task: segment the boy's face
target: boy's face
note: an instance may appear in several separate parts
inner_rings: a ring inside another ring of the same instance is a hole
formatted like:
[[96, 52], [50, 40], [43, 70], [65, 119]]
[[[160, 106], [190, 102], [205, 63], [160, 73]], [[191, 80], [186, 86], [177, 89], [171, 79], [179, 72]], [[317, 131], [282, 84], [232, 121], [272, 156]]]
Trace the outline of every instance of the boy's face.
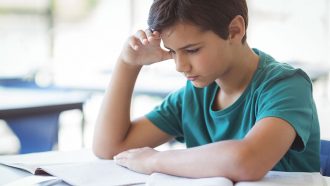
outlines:
[[231, 62], [233, 59], [232, 50], [229, 40], [225, 40], [221, 38], [212, 31], [201, 31], [199, 27], [189, 24], [179, 23], [162, 31], [161, 36], [165, 47], [169, 49], [176, 64], [176, 68], [178, 72], [182, 72], [193, 84], [196, 87], [204, 87], [224, 76], [231, 66]]

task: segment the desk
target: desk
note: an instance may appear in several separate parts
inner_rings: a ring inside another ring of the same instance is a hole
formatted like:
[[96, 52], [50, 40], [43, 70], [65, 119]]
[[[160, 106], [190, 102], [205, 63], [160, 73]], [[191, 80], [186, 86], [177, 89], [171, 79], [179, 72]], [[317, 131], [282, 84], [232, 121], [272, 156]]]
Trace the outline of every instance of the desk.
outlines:
[[[83, 103], [88, 99], [88, 94], [83, 92], [70, 91], [54, 89], [38, 89], [16, 88], [8, 88], [0, 87], [0, 119], [5, 120], [10, 128], [12, 129], [19, 139], [21, 146], [20, 153], [38, 152], [51, 150], [58, 140], [58, 131], [59, 127], [58, 123], [59, 115], [62, 111], [77, 109], [83, 111]], [[84, 118], [82, 124], [82, 131], [84, 126]]]
[[[63, 164], [71, 162], [80, 163], [96, 161], [103, 161], [98, 159], [92, 154], [91, 150], [86, 149], [82, 149], [82, 150], [62, 152], [57, 151], [53, 151], [40, 153], [28, 154], [24, 155], [4, 156], [0, 156], [0, 162], [11, 160], [16, 160], [16, 162], [27, 163], [27, 162], [32, 164], [35, 163], [41, 164], [50, 163], [63, 163]], [[0, 185], [6, 184], [14, 181], [31, 175], [31, 174], [21, 170], [13, 168], [0, 164]], [[327, 177], [320, 177], [324, 179], [325, 184], [330, 184], [330, 179]], [[87, 173], [83, 175], [87, 178], [84, 180], [90, 180]], [[63, 182], [55, 185], [68, 185]], [[285, 186], [287, 182], [283, 182], [281, 185]], [[93, 182], [89, 182], [88, 181], [89, 185], [93, 185]], [[92, 169], [92, 166], [88, 166], [88, 169]], [[109, 174], [110, 179], [112, 181], [111, 174]], [[98, 174], [104, 174], [102, 171]], [[111, 182], [107, 182], [110, 186]], [[306, 181], [310, 180], [306, 178], [305, 182]], [[124, 177], [124, 179], [130, 179], [128, 178]], [[193, 182], [188, 182], [183, 183], [191, 183]], [[109, 170], [105, 172], [109, 173]], [[306, 175], [310, 175], [307, 172]], [[161, 185], [167, 185], [166, 183]], [[195, 181], [194, 184], [192, 185], [196, 185]], [[144, 185], [143, 183], [139, 185]], [[278, 185], [277, 183], [273, 185]], [[292, 185], [291, 183], [287, 185]], [[263, 184], [258, 184], [261, 185]]]

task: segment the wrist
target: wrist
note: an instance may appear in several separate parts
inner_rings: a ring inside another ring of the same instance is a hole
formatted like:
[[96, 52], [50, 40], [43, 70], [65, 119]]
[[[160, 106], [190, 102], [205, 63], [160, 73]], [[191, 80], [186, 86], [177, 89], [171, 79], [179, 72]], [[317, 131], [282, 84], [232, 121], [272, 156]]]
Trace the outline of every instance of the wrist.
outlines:
[[159, 172], [161, 172], [161, 168], [160, 170], [161, 164], [161, 155], [164, 153], [162, 152], [158, 151], [151, 157], [150, 164], [150, 169], [152, 173]]
[[118, 58], [117, 63], [117, 65], [119, 65], [123, 67], [128, 70], [135, 70], [140, 71], [143, 66], [143, 65], [132, 64], [128, 62], [127, 62], [122, 58]]
[[133, 68], [138, 68], [138, 67], [142, 68], [143, 64], [136, 63], [133, 61], [126, 59], [128, 58], [124, 56], [126, 55], [121, 55], [119, 56], [117, 61], [126, 65]]

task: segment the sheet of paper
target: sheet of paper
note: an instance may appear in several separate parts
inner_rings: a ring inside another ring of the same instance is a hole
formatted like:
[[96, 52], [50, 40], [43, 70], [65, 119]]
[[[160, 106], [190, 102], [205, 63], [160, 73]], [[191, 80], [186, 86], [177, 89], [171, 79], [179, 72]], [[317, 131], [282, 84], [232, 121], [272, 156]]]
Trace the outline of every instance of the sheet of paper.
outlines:
[[286, 172], [270, 171], [263, 179], [258, 181], [252, 182], [240, 182], [235, 185], [238, 186], [284, 186], [282, 185], [289, 186], [325, 186], [327, 185], [324, 179], [321, 174], [317, 172], [313, 173], [299, 172]]
[[222, 177], [202, 178], [194, 179], [174, 176], [158, 173], [153, 173], [148, 179], [146, 183], [147, 186], [169, 186], [167, 185], [176, 186], [185, 186], [183, 185], [192, 186], [233, 186], [233, 182], [230, 180], [226, 178]]
[[28, 171], [29, 172], [33, 174], [34, 174], [36, 169], [41, 166], [47, 165], [60, 164], [80, 162], [85, 162], [95, 160], [97, 159], [94, 155], [91, 150], [83, 149], [84, 150], [72, 151], [64, 151], [66, 152], [55, 151], [39, 153], [32, 153], [30, 154], [16, 155], [0, 156], [0, 164], [2, 164], [13, 167]]
[[97, 159], [91, 150], [85, 149], [81, 150], [73, 151], [53, 151], [37, 153], [24, 154], [20, 155], [14, 155], [0, 156], [0, 162], [8, 162], [27, 164], [50, 164], [72, 162], [79, 162], [93, 160]]
[[61, 179], [51, 176], [37, 176], [33, 175], [35, 176], [28, 176], [15, 181], [9, 183], [4, 185], [5, 186], [23, 186], [21, 185], [28, 186], [34, 186], [38, 185], [43, 186], [52, 185], [61, 182]]
[[150, 175], [141, 174], [137, 173], [115, 164], [113, 160], [99, 160], [95, 161], [80, 163], [64, 164], [58, 165], [42, 166], [41, 168], [52, 175], [62, 179], [64, 181], [72, 185], [90, 186], [94, 185], [103, 186], [119, 185], [140, 184], [144, 184], [149, 176]]
[[[237, 186], [298, 186], [296, 185], [303, 186], [327, 186], [327, 182], [321, 174], [317, 172], [313, 173], [299, 172], [286, 172], [270, 171], [264, 178], [258, 181], [248, 182], [239, 182], [234, 185]], [[194, 186], [233, 186], [233, 182], [226, 178], [221, 177], [205, 178], [194, 179], [174, 176], [158, 173], [153, 173], [148, 179], [146, 183], [147, 186], [168, 186], [166, 185], [177, 186], [185, 185]]]

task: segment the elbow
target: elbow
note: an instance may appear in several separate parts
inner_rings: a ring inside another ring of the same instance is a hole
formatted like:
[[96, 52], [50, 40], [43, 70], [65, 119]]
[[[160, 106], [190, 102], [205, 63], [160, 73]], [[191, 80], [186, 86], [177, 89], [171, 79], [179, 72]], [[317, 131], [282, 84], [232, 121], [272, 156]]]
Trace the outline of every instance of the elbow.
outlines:
[[93, 146], [92, 150], [94, 155], [98, 158], [103, 159], [113, 159], [113, 156], [115, 156], [111, 153], [105, 152], [105, 151], [100, 149]]
[[256, 181], [261, 179], [266, 175], [269, 170], [260, 162], [255, 158], [257, 157], [253, 155], [249, 149], [243, 149], [236, 155], [235, 160], [236, 167], [235, 169], [231, 179], [234, 181]]
[[263, 171], [259, 170], [256, 168], [245, 166], [247, 167], [241, 166], [242, 167], [237, 173], [236, 178], [232, 179], [235, 181], [256, 181], [260, 180], [266, 175], [267, 171]]
[[94, 141], [92, 147], [92, 151], [94, 155], [98, 158], [103, 159], [113, 159], [113, 157], [119, 153], [118, 151], [114, 150], [119, 148], [115, 148], [110, 145], [106, 145], [101, 143], [96, 143], [98, 142]]
[[109, 139], [105, 137], [101, 134], [94, 134], [94, 136], [92, 146], [92, 151], [94, 155], [98, 158], [103, 159], [113, 159], [114, 156], [121, 152], [120, 149], [121, 145], [117, 143], [112, 142], [111, 139]]
[[100, 147], [93, 144], [92, 149], [93, 154], [98, 158], [103, 159], [113, 159], [113, 155], [114, 156], [112, 153], [106, 152], [104, 148], [103, 149]]

